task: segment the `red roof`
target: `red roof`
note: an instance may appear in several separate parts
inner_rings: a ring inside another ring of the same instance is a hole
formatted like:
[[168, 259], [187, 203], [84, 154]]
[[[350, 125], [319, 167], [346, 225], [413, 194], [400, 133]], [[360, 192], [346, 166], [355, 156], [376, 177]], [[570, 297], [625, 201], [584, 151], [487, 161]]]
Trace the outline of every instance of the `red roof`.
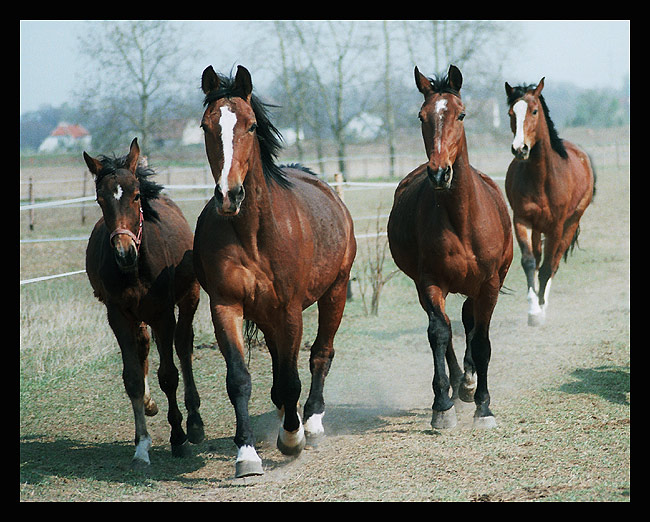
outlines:
[[80, 125], [74, 124], [73, 125], [62, 122], [51, 132], [50, 136], [69, 136], [75, 139], [77, 139], [90, 134], [84, 127]]

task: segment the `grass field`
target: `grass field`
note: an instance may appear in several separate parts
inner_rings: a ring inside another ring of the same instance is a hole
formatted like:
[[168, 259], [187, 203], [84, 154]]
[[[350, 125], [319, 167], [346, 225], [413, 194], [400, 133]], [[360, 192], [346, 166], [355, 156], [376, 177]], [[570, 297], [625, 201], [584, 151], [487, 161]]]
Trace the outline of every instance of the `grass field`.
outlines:
[[[630, 501], [630, 164], [604, 157], [598, 164], [598, 195], [582, 220], [579, 249], [561, 267], [554, 281], [546, 326], [531, 329], [526, 324], [525, 282], [517, 251], [505, 284], [515, 293], [500, 296], [491, 327], [490, 393], [498, 427], [488, 431], [472, 430], [473, 404], [459, 409], [459, 425], [448, 433], [430, 429], [432, 359], [426, 336], [427, 320], [418, 303], [413, 283], [400, 272], [387, 283], [381, 297], [378, 317], [366, 315], [358, 290], [368, 240], [359, 240], [359, 255], [353, 269], [355, 298], [349, 302], [335, 343], [336, 355], [326, 386], [325, 440], [316, 448], [308, 448], [297, 458], [283, 457], [275, 447], [278, 421], [270, 399], [270, 357], [264, 347], [251, 349], [249, 368], [254, 380], [250, 409], [266, 474], [258, 479], [234, 480], [234, 413], [225, 392], [225, 364], [215, 345], [205, 292], [195, 319], [195, 372], [207, 439], [182, 460], [171, 458], [165, 399], [156, 382], [157, 352], [152, 348], [152, 392], [162, 411], [147, 422], [154, 441], [149, 472], [131, 471], [133, 416], [122, 384], [119, 348], [107, 325], [104, 306], [94, 299], [85, 274], [20, 286], [20, 501]], [[20, 244], [20, 279], [83, 269], [86, 241]], [[88, 206], [86, 224], [79, 223], [80, 208], [39, 210], [35, 232], [28, 232], [26, 212], [21, 212], [20, 237], [87, 236], [100, 211]], [[392, 189], [347, 192], [344, 198], [354, 217], [371, 217], [390, 211]], [[308, 346], [315, 337], [317, 312], [313, 306], [304, 313], [305, 328], [300, 363], [303, 404], [309, 388]], [[465, 341], [460, 320], [461, 296], [449, 296], [447, 310], [453, 325], [455, 351], [461, 359]], [[179, 203], [193, 227], [203, 204], [200, 200]], [[375, 219], [355, 221], [357, 235], [376, 231]], [[471, 162], [492, 176], [503, 176], [506, 170], [483, 168], [478, 153]], [[497, 160], [508, 165], [507, 147]], [[588, 134], [579, 143], [589, 150]], [[395, 268], [388, 255], [386, 271]]]

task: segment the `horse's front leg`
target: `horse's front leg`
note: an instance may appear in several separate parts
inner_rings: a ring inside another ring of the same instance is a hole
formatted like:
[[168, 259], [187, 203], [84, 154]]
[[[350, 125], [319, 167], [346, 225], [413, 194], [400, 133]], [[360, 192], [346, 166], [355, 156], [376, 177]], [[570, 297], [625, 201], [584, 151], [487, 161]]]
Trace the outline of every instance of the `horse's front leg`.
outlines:
[[[525, 274], [527, 282], [528, 321], [528, 326], [534, 326], [543, 323], [543, 311], [539, 304], [539, 298], [536, 289], [535, 291], [537, 270], [539, 262], [539, 234], [535, 234], [529, 224], [528, 224], [515, 217], [514, 222], [515, 235], [521, 252], [521, 264]], [[536, 236], [537, 241], [533, 244], [533, 235]]]
[[235, 410], [236, 422], [236, 430], [234, 441], [238, 448], [235, 477], [242, 477], [252, 475], [263, 475], [262, 462], [255, 450], [255, 438], [251, 425], [248, 408], [251, 392], [251, 378], [246, 365], [244, 356], [243, 321], [243, 311], [240, 305], [227, 305], [211, 301], [211, 311], [215, 332], [216, 339], [227, 366], [226, 385], [228, 396]]
[[148, 351], [140, 341], [141, 337], [140, 325], [127, 317], [117, 306], [107, 305], [107, 313], [109, 324], [115, 335], [120, 347], [123, 363], [123, 380], [126, 392], [131, 402], [134, 415], [135, 429], [135, 442], [136, 448], [132, 463], [133, 468], [149, 467], [150, 463], [149, 452], [153, 441], [147, 431], [145, 416], [145, 364], [147, 360]]
[[428, 338], [433, 355], [434, 373], [432, 385], [434, 394], [433, 411], [431, 425], [435, 429], [453, 428], [457, 423], [457, 419], [454, 404], [450, 394], [450, 383], [445, 366], [445, 357], [452, 341], [450, 322], [444, 310], [446, 294], [439, 287], [431, 285], [423, 288], [418, 288], [421, 303], [429, 317]]

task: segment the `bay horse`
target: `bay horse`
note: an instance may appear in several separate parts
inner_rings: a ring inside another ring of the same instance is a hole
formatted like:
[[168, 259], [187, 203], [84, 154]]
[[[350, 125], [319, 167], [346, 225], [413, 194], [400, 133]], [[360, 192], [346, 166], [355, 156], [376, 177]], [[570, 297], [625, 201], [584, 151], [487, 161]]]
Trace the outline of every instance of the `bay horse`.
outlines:
[[[464, 126], [465, 108], [460, 95], [463, 75], [456, 66], [450, 65], [447, 75], [428, 79], [415, 67], [415, 82], [424, 99], [419, 115], [426, 154], [429, 160], [408, 174], [398, 185], [388, 223], [388, 235], [390, 250], [397, 266], [414, 281], [420, 302], [429, 319], [428, 338], [433, 354], [434, 371], [433, 384], [434, 399], [431, 425], [435, 429], [452, 428], [457, 422], [454, 401], [458, 398], [466, 402], [475, 401], [474, 426], [489, 428], [497, 424], [491, 411], [487, 380], [488, 366], [491, 355], [489, 327], [494, 308], [513, 256], [511, 225], [505, 200], [498, 186], [488, 177], [470, 165]], [[463, 294], [466, 298], [462, 307], [462, 317], [466, 338], [463, 375], [453, 351], [451, 325], [445, 310], [446, 297], [450, 292]], [[446, 372], [445, 357], [449, 368], [449, 378]]]
[[[536, 85], [512, 87], [505, 81], [510, 123], [514, 137], [511, 148], [514, 157], [507, 171], [505, 184], [506, 194], [513, 212], [515, 235], [521, 251], [521, 263], [527, 279], [528, 325], [537, 326], [544, 323], [552, 279], [558, 269], [562, 256], [566, 259], [569, 251], [577, 243], [580, 219], [595, 195], [595, 176], [589, 156], [577, 146], [570, 142], [559, 138], [543, 96], [544, 78]], [[539, 284], [536, 289], [536, 276]]]
[[[172, 200], [161, 194], [162, 186], [149, 179], [155, 172], [138, 164], [140, 152], [137, 139], [133, 139], [128, 155], [121, 158], [93, 157], [84, 152], [83, 157], [95, 180], [97, 201], [103, 213], [93, 228], [86, 251], [86, 271], [95, 295], [106, 307], [109, 324], [119, 344], [123, 361], [123, 382], [132, 405], [135, 422], [135, 453], [132, 464], [135, 469], [150, 465], [149, 451], [152, 441], [146, 427], [145, 415], [156, 415], [158, 407], [151, 397], [147, 379], [150, 336], [147, 327], [151, 326], [160, 356], [159, 383], [168, 400], [172, 456], [184, 456], [187, 452], [187, 442], [200, 443], [204, 436], [203, 422], [199, 413], [200, 399], [194, 380], [192, 368], [193, 318], [198, 305], [200, 288], [194, 273], [192, 255], [193, 235], [181, 211]], [[182, 416], [177, 403], [178, 372], [173, 359], [174, 343], [181, 366], [185, 389], [185, 404], [188, 410], [187, 436], [182, 427]], [[177, 322], [175, 316], [175, 304], [179, 309]]]
[[[255, 439], [248, 412], [251, 378], [244, 359], [245, 345], [242, 331], [244, 320], [252, 321], [263, 334], [272, 359], [273, 384], [271, 390], [271, 400], [284, 417], [276, 444], [283, 454], [298, 454], [305, 447], [306, 437], [318, 437], [324, 433], [322, 422], [324, 411], [323, 388], [334, 354], [333, 341], [343, 315], [350, 271], [356, 252], [356, 244], [351, 216], [336, 192], [305, 168], [276, 166], [275, 159], [281, 147], [281, 136], [268, 118], [267, 107], [252, 92], [252, 79], [247, 69], [239, 65], [234, 79], [218, 75], [209, 65], [202, 74], [205, 111], [201, 120], [207, 156], [216, 185], [214, 195], [206, 205], [197, 222], [194, 245], [194, 259], [197, 278], [209, 297], [216, 339], [227, 366], [226, 389], [236, 415], [235, 443], [238, 448], [236, 477], [264, 474], [261, 461], [255, 450]], [[301, 388], [297, 363], [302, 334], [302, 311], [315, 302], [319, 303], [318, 331], [310, 353], [311, 388], [304, 409], [304, 424], [297, 410]]]

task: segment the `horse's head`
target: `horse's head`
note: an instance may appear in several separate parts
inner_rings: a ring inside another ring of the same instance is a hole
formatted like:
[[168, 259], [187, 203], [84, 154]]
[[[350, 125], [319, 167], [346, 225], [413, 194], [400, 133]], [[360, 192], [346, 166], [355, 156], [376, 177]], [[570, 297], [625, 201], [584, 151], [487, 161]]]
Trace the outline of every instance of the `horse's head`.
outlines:
[[129, 153], [125, 158], [123, 167], [114, 168], [112, 162], [105, 160], [101, 161], [92, 157], [84, 152], [83, 157], [91, 173], [95, 176], [96, 184], [96, 197], [102, 211], [106, 227], [111, 231], [110, 242], [118, 267], [125, 272], [130, 272], [136, 269], [142, 234], [143, 220], [143, 214], [140, 196], [140, 184], [136, 176], [136, 172], [140, 151], [136, 138], [132, 141]]
[[517, 87], [513, 88], [505, 81], [505, 88], [508, 99], [510, 124], [514, 137], [511, 148], [511, 150], [517, 159], [527, 160], [532, 149], [536, 142], [538, 125], [540, 118], [544, 121], [543, 109], [540, 99], [540, 95], [544, 85], [544, 78], [542, 78], [537, 86], [531, 86], [528, 88]]
[[462, 122], [465, 116], [465, 108], [460, 96], [460, 90], [462, 83], [462, 74], [456, 66], [450, 65], [447, 77], [441, 80], [431, 80], [422, 75], [416, 66], [414, 71], [416, 84], [419, 90], [424, 96], [424, 102], [418, 115], [421, 122], [422, 132], [426, 153], [429, 159], [427, 165], [427, 173], [435, 189], [450, 189], [453, 178], [453, 165], [465, 141], [464, 126]]
[[[250, 73], [243, 66], [238, 66], [234, 84], [234, 95], [219, 97], [207, 104], [201, 123], [204, 134], [207, 156], [216, 185], [215, 192], [215, 201], [218, 214], [232, 216], [238, 214], [245, 195], [243, 184], [254, 157], [253, 150], [257, 143], [256, 131], [257, 125], [256, 117], [251, 104], [252, 83]], [[204, 70], [202, 77], [202, 89], [206, 96], [219, 90], [220, 79], [211, 66]]]

